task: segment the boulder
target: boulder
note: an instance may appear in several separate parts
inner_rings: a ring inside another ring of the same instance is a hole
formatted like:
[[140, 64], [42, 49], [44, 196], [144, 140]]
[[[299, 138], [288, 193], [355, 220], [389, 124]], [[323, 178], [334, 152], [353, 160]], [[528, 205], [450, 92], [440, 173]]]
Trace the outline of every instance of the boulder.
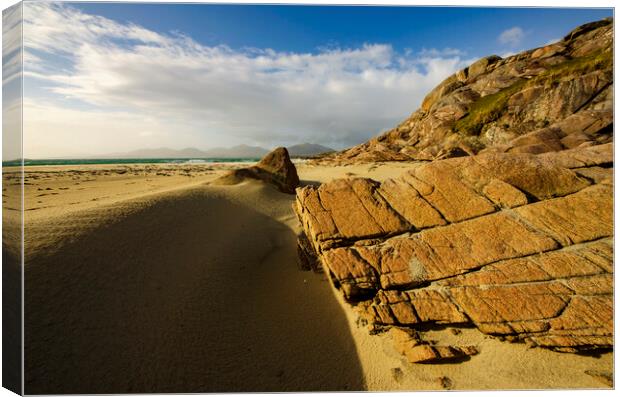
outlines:
[[254, 166], [231, 171], [227, 174], [213, 181], [214, 184], [227, 185], [237, 184], [247, 178], [262, 180], [277, 187], [281, 191], [285, 193], [294, 194], [296, 189], [299, 185], [299, 179], [296, 168], [290, 159], [287, 149], [283, 147], [279, 147], [266, 155], [259, 163]]
[[500, 56], [492, 55], [487, 57], [482, 58], [474, 63], [468, 67], [468, 79], [473, 79], [486, 72], [488, 67], [501, 60]]
[[611, 18], [606, 18], [598, 21], [587, 23], [578, 27], [573, 30], [567, 35], [562, 39], [565, 41], [569, 41], [575, 38], [593, 30], [609, 25], [613, 22]]

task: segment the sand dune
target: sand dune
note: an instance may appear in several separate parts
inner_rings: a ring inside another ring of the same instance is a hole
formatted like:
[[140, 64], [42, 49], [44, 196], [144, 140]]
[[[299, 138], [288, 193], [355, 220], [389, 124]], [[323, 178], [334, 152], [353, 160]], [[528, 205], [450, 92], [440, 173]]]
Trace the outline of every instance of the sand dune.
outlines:
[[[309, 390], [343, 390], [364, 388], [363, 378], [346, 320], [329, 287], [318, 275], [299, 272], [295, 265], [294, 233], [286, 224], [241, 204], [236, 196], [242, 190], [253, 190], [249, 196], [270, 195], [272, 214], [287, 217], [290, 198], [255, 182], [231, 189], [196, 188], [151, 199], [149, 206], [137, 208], [112, 221], [100, 213], [80, 218], [79, 222], [99, 222], [99, 227], [87, 231], [50, 253], [41, 249], [28, 260], [26, 268], [26, 393], [78, 393]], [[79, 234], [79, 224], [73, 228]]]

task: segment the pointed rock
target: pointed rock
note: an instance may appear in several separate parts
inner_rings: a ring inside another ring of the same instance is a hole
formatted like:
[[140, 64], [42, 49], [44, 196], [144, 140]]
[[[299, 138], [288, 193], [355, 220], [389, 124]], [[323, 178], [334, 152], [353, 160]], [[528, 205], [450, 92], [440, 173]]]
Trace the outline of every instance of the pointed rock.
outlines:
[[296, 168], [290, 159], [287, 149], [283, 147], [279, 147], [268, 154], [256, 165], [251, 167], [235, 170], [213, 181], [214, 184], [227, 185], [238, 184], [246, 178], [258, 179], [274, 185], [281, 191], [285, 193], [294, 194], [296, 189], [299, 185], [299, 179]]

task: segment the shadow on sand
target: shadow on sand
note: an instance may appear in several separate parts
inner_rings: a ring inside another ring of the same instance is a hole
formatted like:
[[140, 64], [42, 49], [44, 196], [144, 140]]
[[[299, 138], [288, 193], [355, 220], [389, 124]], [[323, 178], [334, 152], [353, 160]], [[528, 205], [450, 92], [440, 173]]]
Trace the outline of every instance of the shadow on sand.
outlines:
[[[18, 394], [21, 394], [22, 384], [22, 331], [21, 312], [22, 306], [21, 301], [22, 297], [21, 280], [21, 265], [19, 255], [15, 255], [12, 251], [3, 244], [2, 251], [2, 338], [2, 386]], [[6, 240], [5, 236], [2, 237]]]
[[164, 198], [124, 218], [85, 233], [53, 251], [44, 252], [25, 260], [25, 365], [26, 369], [25, 390], [27, 394], [165, 392], [224, 392], [364, 390], [364, 378], [345, 316], [328, 284], [317, 275], [297, 271], [294, 233], [282, 224], [249, 208], [210, 195], [202, 189]]

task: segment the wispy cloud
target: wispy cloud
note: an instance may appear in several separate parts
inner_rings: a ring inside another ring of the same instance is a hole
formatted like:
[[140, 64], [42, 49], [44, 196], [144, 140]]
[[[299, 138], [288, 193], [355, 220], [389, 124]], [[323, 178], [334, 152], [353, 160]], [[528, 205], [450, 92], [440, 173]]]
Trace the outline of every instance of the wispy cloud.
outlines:
[[522, 28], [518, 27], [513, 27], [504, 31], [498, 36], [498, 40], [501, 44], [508, 45], [515, 47], [519, 45], [522, 41], [525, 36], [525, 33]]
[[549, 40], [544, 44], [545, 46], [548, 45], [554, 44], [560, 41], [561, 40], [563, 39], [560, 38], [556, 38]]
[[500, 54], [500, 57], [503, 58], [507, 58], [517, 54], [524, 51], [524, 49], [519, 49], [517, 50], [511, 50]]
[[22, 5], [15, 5], [3, 11], [2, 16], [3, 21], [2, 34], [2, 109], [3, 114], [2, 123], [2, 155], [4, 160], [13, 160], [21, 157], [21, 101], [22, 53], [21, 49], [22, 39], [21, 31], [22, 27]]
[[21, 76], [21, 47], [22, 43], [21, 26], [22, 17], [21, 6], [13, 6], [3, 11], [2, 37], [3, 57], [2, 61], [3, 73], [3, 84], [7, 84]]
[[[443, 79], [469, 62], [458, 49], [425, 50], [420, 53], [399, 53], [388, 44], [369, 43], [357, 48], [344, 48], [331, 45], [312, 53], [294, 53], [263, 49], [233, 49], [224, 45], [206, 46], [180, 33], [158, 33], [133, 24], [123, 24], [58, 4], [26, 3], [27, 10], [25, 14], [26, 78], [46, 87], [50, 94], [43, 99], [31, 97], [25, 112], [39, 105], [38, 112], [46, 112], [48, 119], [32, 120], [32, 134], [52, 121], [57, 131], [73, 131], [72, 145], [105, 152], [117, 150], [96, 134], [116, 134], [137, 147], [156, 146], [190, 146], [204, 147], [237, 144], [243, 142], [268, 146], [309, 141], [342, 147], [358, 143], [392, 126], [415, 109], [428, 91]], [[41, 140], [32, 139], [30, 149], [37, 155], [45, 155], [49, 150], [35, 144]], [[104, 130], [96, 124], [111, 121]], [[71, 120], [80, 119], [79, 128]]]
[[429, 49], [423, 48], [419, 54], [420, 56], [437, 57], [463, 56], [467, 54], [463, 51], [458, 49], [452, 48], [437, 49], [433, 48]]

